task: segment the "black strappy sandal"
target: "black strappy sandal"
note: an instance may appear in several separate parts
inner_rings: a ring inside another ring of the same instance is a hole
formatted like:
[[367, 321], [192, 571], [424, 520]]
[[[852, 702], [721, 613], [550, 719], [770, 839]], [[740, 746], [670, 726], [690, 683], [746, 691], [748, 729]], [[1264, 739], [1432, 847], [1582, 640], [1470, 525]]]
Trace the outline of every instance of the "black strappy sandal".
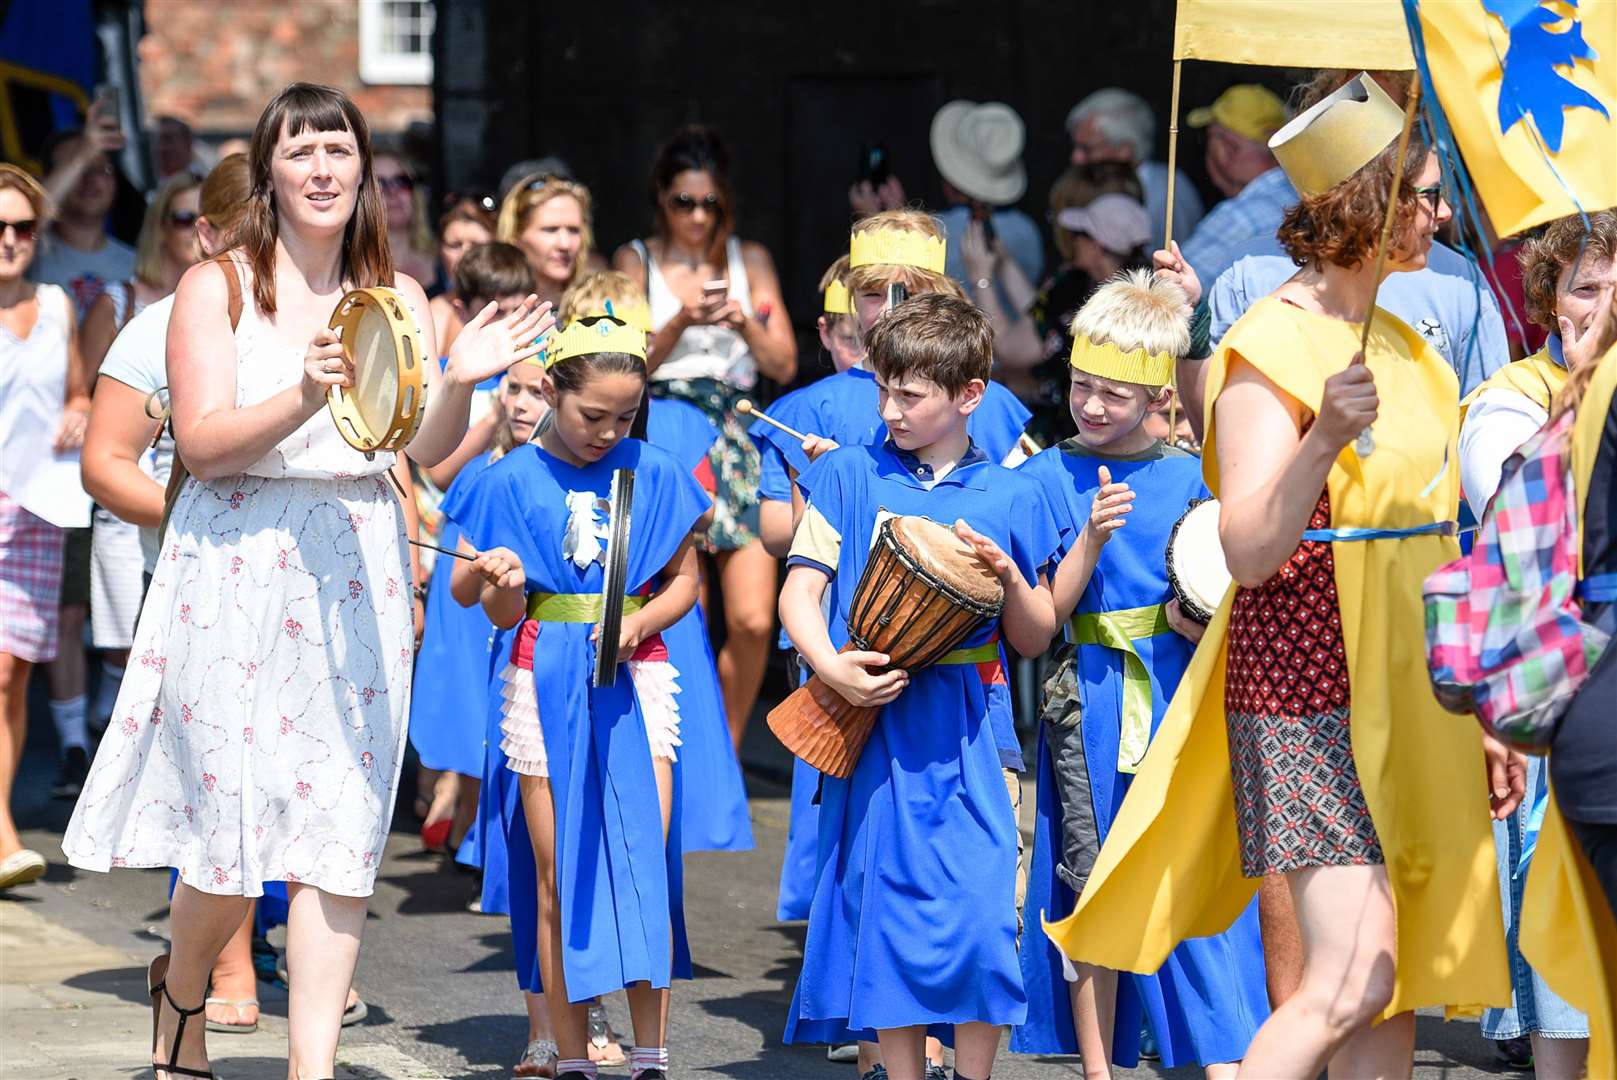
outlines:
[[178, 1015], [178, 1023], [171, 1048], [169, 1064], [163, 1065], [151, 1064], [154, 1080], [159, 1070], [174, 1076], [197, 1078], [201, 1080], [215, 1080], [215, 1074], [210, 1070], [201, 1070], [183, 1066], [177, 1063], [187, 1022], [192, 1017], [205, 1013], [206, 1004], [187, 1010], [179, 1007], [165, 987], [169, 956], [165, 954], [153, 960], [148, 970], [148, 993], [152, 1001], [153, 1021], [152, 1050], [156, 1053], [159, 1031], [161, 1007], [164, 999]]

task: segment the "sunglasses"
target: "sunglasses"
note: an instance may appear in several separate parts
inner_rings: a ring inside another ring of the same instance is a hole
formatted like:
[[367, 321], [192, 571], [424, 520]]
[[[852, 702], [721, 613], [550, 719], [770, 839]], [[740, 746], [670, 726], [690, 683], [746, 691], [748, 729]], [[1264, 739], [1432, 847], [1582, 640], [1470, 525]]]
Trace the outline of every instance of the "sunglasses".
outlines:
[[38, 220], [32, 218], [14, 221], [0, 220], [0, 236], [4, 235], [5, 231], [9, 229], [15, 232], [18, 241], [26, 242], [34, 240], [37, 236]]
[[387, 177], [378, 177], [376, 182], [379, 188], [384, 191], [401, 191], [408, 192], [414, 190], [415, 182], [409, 176], [401, 174]]
[[538, 191], [552, 183], [572, 183], [572, 177], [558, 173], [542, 173], [534, 176], [523, 185], [523, 191], [528, 192]]
[[170, 211], [168, 221], [171, 226], [177, 228], [187, 228], [194, 227], [201, 216], [198, 212], [183, 210]]
[[1444, 186], [1440, 183], [1423, 187], [1413, 188], [1412, 193], [1415, 197], [1427, 202], [1433, 214], [1437, 213], [1444, 198]]
[[722, 212], [721, 202], [717, 193], [709, 193], [700, 200], [684, 191], [669, 197], [668, 204], [670, 209], [681, 214], [692, 214], [699, 205], [710, 214], [715, 215]]

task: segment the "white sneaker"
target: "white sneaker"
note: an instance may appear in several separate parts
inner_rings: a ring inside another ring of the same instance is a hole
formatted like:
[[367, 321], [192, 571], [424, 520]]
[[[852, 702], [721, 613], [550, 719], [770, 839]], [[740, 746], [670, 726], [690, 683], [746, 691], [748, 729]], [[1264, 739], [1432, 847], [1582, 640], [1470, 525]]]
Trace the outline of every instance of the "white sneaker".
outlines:
[[827, 1052], [827, 1059], [832, 1062], [843, 1063], [852, 1063], [857, 1062], [859, 1053], [859, 1046], [856, 1041], [843, 1044], [835, 1044], [828, 1047]]
[[35, 881], [43, 875], [47, 868], [46, 860], [37, 852], [23, 847], [0, 861], [0, 889], [6, 889]]

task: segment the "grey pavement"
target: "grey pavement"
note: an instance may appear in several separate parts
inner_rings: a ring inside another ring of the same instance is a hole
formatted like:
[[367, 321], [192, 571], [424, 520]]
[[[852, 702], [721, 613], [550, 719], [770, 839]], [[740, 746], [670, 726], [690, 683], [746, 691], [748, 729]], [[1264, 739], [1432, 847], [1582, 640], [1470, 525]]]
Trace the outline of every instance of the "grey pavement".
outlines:
[[[46, 798], [55, 750], [48, 720], [34, 726], [14, 806], [28, 842], [53, 861], [46, 878], [0, 898], [0, 1077], [21, 1080], [95, 1080], [139, 1076], [150, 1047], [150, 1011], [144, 996], [144, 966], [167, 938], [166, 873], [128, 870], [105, 875], [77, 871], [61, 863], [58, 841], [71, 805]], [[343, 1033], [340, 1078], [506, 1077], [525, 1040], [526, 1018], [514, 980], [507, 922], [465, 909], [476, 888], [472, 876], [422, 852], [406, 810], [400, 814], [381, 869], [356, 982], [370, 1008], [369, 1019]], [[782, 1045], [783, 1020], [801, 958], [803, 926], [774, 920], [776, 880], [786, 829], [785, 759], [759, 718], [746, 748], [758, 850], [743, 855], [694, 855], [687, 861], [686, 908], [697, 978], [674, 987], [669, 1039], [676, 1078], [856, 1080], [854, 1066], [827, 1063], [822, 1048]], [[263, 1019], [256, 1036], [209, 1034], [209, 1048], [222, 1080], [272, 1080], [285, 1075], [285, 994], [260, 983]], [[1426, 1080], [1474, 1080], [1501, 1074], [1473, 1022], [1420, 1017], [1416, 1076]], [[1044, 1080], [1082, 1076], [1077, 1060], [1001, 1055], [995, 1080]], [[1117, 1077], [1196, 1077], [1199, 1069], [1163, 1070], [1148, 1064]], [[628, 1027], [622, 996], [607, 1002], [616, 1027]]]

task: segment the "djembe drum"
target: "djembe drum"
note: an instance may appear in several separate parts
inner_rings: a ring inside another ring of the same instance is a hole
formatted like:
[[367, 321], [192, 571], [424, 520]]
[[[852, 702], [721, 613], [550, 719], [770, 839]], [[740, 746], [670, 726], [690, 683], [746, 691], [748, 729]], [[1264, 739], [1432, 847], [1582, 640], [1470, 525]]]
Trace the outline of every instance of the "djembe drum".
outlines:
[[1171, 590], [1179, 601], [1181, 611], [1189, 618], [1204, 625], [1209, 623], [1229, 590], [1233, 579], [1227, 567], [1219, 533], [1219, 502], [1215, 499], [1198, 499], [1191, 502], [1186, 512], [1172, 527], [1166, 553], [1166, 570]]
[[[884, 520], [852, 599], [848, 618], [849, 640], [841, 651], [876, 651], [890, 657], [889, 669], [913, 671], [935, 664], [968, 638], [985, 620], [999, 617], [1004, 601], [1003, 587], [987, 565], [950, 528], [921, 517], [901, 516]], [[881, 708], [855, 706], [815, 675], [767, 716], [772, 731], [792, 753], [826, 774], [842, 778], [851, 775]]]

